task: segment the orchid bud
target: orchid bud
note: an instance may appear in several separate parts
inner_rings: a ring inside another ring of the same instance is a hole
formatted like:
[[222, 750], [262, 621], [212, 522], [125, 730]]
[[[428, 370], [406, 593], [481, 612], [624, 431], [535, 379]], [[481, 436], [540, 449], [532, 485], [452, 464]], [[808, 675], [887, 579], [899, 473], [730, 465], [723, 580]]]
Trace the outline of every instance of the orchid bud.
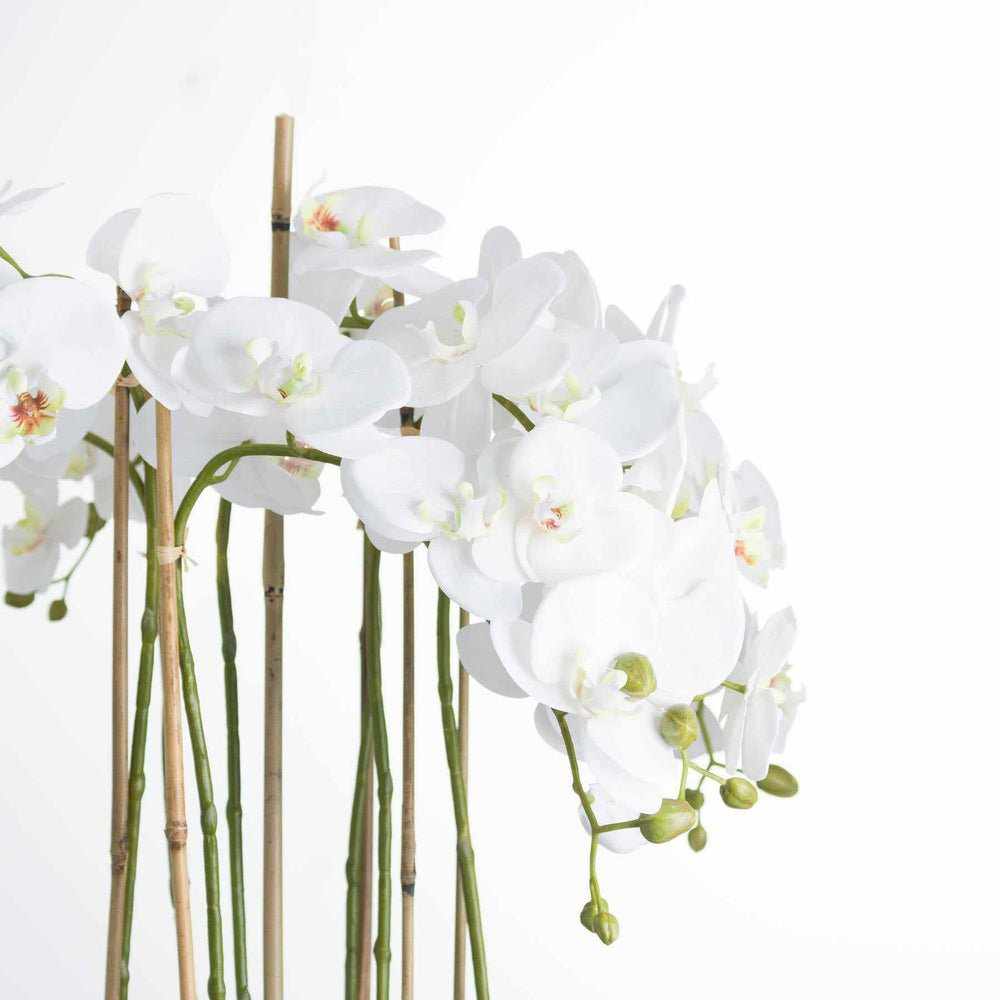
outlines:
[[646, 840], [652, 843], [663, 843], [673, 839], [691, 829], [697, 823], [697, 815], [694, 810], [686, 801], [665, 798], [656, 814], [642, 814], [639, 829]]
[[626, 674], [627, 680], [622, 689], [623, 692], [637, 699], [646, 698], [656, 690], [656, 680], [652, 665], [649, 658], [639, 653], [632, 652], [619, 655], [613, 663], [613, 668]]
[[790, 798], [798, 793], [798, 783], [796, 778], [788, 771], [778, 765], [773, 764], [768, 767], [767, 775], [757, 783], [757, 787], [769, 794], [784, 798]]
[[720, 786], [720, 794], [725, 804], [731, 808], [738, 809], [750, 809], [756, 802], [758, 797], [756, 789], [752, 783], [745, 778], [733, 777]]
[[[580, 920], [583, 926], [590, 932], [595, 932], [595, 923], [598, 912], [592, 900], [588, 900], [580, 914]], [[600, 911], [603, 912], [607, 911], [608, 907], [607, 901], [601, 898], [600, 903]]]
[[704, 849], [707, 843], [707, 833], [700, 824], [688, 832], [688, 842], [691, 849], [697, 853]]
[[34, 593], [24, 594], [18, 594], [10, 591], [6, 591], [4, 600], [7, 605], [14, 608], [23, 608], [27, 607], [33, 603], [35, 597]]
[[609, 912], [603, 911], [596, 917], [594, 931], [600, 939], [605, 945], [611, 945], [616, 941], [619, 935], [619, 925], [617, 919]]
[[660, 732], [666, 742], [671, 746], [679, 750], [685, 750], [694, 743], [698, 736], [699, 727], [697, 717], [694, 711], [687, 705], [678, 704], [670, 707], [663, 715], [660, 721]]
[[685, 799], [694, 809], [699, 810], [703, 807], [704, 801], [704, 794], [699, 790], [690, 788], [685, 790]]
[[55, 622], [60, 621], [66, 617], [68, 611], [68, 607], [64, 599], [56, 599], [51, 602], [48, 611], [48, 620]]

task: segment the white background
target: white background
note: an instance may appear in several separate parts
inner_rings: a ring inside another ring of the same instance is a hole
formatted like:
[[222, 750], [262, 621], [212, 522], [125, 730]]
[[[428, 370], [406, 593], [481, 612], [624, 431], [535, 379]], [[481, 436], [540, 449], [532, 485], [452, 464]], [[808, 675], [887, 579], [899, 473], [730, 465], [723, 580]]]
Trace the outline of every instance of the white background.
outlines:
[[[708, 850], [695, 857], [682, 842], [601, 861], [604, 893], [621, 921], [622, 939], [607, 950], [576, 922], [586, 895], [586, 850], [564, 761], [536, 740], [527, 706], [473, 690], [473, 820], [495, 997], [727, 996], [988, 996], [996, 969], [996, 532], [998, 261], [997, 26], [992, 3], [567, 2], [275, 3], [81, 3], [3, 0], [0, 21], [0, 173], [23, 185], [68, 182], [30, 214], [4, 222], [0, 238], [31, 269], [81, 274], [86, 238], [107, 215], [159, 190], [192, 191], [210, 198], [233, 242], [233, 294], [266, 291], [271, 119], [280, 110], [297, 115], [296, 190], [300, 194], [326, 170], [329, 187], [378, 182], [402, 187], [446, 213], [450, 225], [435, 243], [456, 277], [474, 270], [480, 233], [497, 222], [515, 229], [528, 251], [575, 248], [591, 266], [603, 293], [644, 325], [669, 282], [689, 288], [678, 340], [689, 376], [716, 360], [721, 384], [708, 403], [737, 458], [750, 457], [768, 474], [782, 499], [790, 563], [763, 603], [795, 602], [801, 632], [793, 660], [810, 693], [786, 760], [802, 781], [800, 797], [733, 814], [710, 798]], [[0, 996], [33, 998], [101, 996], [107, 885], [110, 541], [107, 531], [71, 591], [69, 619], [47, 624], [44, 601], [25, 611], [2, 609], [0, 733]], [[360, 539], [331, 474], [324, 518], [288, 521], [286, 736], [286, 984], [292, 1000], [341, 995], [345, 836], [354, 761]], [[434, 686], [432, 587], [420, 567], [418, 996], [449, 997], [453, 836]], [[261, 714], [260, 513], [235, 512], [233, 559], [240, 652], [252, 989], [258, 998]], [[176, 996], [155, 734], [150, 745], [133, 959], [135, 1000]], [[195, 520], [189, 604], [219, 804], [225, 797], [222, 683], [213, 587], [212, 501]], [[397, 562], [386, 558], [386, 664], [390, 722], [399, 723]], [[201, 989], [206, 979], [200, 844], [189, 768], [190, 855]], [[2, 521], [18, 515], [12, 490], [0, 495]], [[134, 558], [133, 608], [139, 608], [142, 559]]]

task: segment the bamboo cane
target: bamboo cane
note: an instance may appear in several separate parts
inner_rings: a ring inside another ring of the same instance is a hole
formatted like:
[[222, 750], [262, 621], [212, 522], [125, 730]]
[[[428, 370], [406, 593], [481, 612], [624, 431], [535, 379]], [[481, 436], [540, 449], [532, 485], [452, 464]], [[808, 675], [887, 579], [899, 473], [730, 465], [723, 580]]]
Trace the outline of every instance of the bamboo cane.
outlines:
[[[414, 570], [412, 551], [404, 554], [402, 559], [403, 593], [403, 780], [401, 819], [401, 851], [400, 878], [402, 902], [401, 953], [401, 1000], [414, 1000], [414, 914], [416, 879], [415, 776], [415, 710], [414, 687], [415, 645]], [[413, 408], [404, 406], [400, 411], [401, 434], [405, 436], [418, 434], [420, 430], [413, 425]], [[404, 293], [393, 290], [394, 307], [402, 307], [405, 303]], [[399, 237], [392, 237], [388, 242], [393, 250], [400, 250]]]
[[[265, 715], [263, 897], [263, 944], [264, 1000], [281, 1000], [283, 993], [283, 877], [282, 854], [282, 637], [284, 574], [284, 526], [282, 517], [268, 510], [264, 514], [263, 581], [265, 600]], [[289, 115], [278, 115], [275, 121], [271, 223], [272, 235], [271, 296], [288, 297], [289, 237], [291, 213], [291, 181], [294, 120]]]
[[[467, 925], [462, 877], [462, 864], [460, 856], [456, 861], [456, 880], [454, 934], [454, 983], [453, 990], [454, 1000], [465, 1000], [466, 990]], [[461, 772], [468, 793], [469, 767], [469, 675], [459, 662], [458, 679], [458, 735]], [[463, 627], [469, 623], [469, 613], [464, 609], [459, 610], [459, 627]]]
[[171, 414], [162, 404], [156, 403], [157, 497], [157, 560], [159, 564], [159, 626], [163, 696], [163, 736], [164, 790], [166, 809], [166, 838], [168, 843], [171, 893], [175, 916], [179, 977], [179, 993], [181, 1000], [196, 1000], [192, 927], [189, 888], [180, 693], [180, 675], [176, 591], [176, 563], [181, 551], [175, 547], [172, 486], [172, 437]]
[[[114, 389], [113, 522], [112, 670], [112, 795], [111, 818], [111, 883], [106, 951], [105, 1000], [119, 1000], [121, 992], [121, 961], [125, 922], [125, 901], [128, 863], [129, 741], [128, 680], [128, 598], [129, 426], [130, 406], [128, 385], [120, 379]], [[132, 301], [118, 288], [117, 307], [119, 317], [129, 310]]]

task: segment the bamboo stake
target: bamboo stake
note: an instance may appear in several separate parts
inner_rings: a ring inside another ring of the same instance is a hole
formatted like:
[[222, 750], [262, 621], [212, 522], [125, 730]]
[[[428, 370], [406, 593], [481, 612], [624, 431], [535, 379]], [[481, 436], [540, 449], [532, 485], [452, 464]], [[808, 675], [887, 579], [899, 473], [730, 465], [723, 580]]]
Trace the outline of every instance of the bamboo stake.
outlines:
[[[400, 878], [402, 902], [401, 992], [402, 1000], [414, 1000], [414, 914], [416, 879], [415, 768], [415, 710], [414, 687], [415, 645], [414, 570], [412, 551], [404, 554], [402, 559], [403, 593], [403, 787], [402, 793]], [[400, 411], [401, 431], [402, 436], [417, 435], [420, 430], [413, 425], [413, 408], [404, 406]], [[394, 307], [401, 307], [406, 303], [403, 292], [393, 290]], [[393, 250], [400, 250], [399, 237], [391, 237], [388, 243]]]
[[[456, 879], [454, 935], [454, 1000], [466, 1000], [466, 970], [467, 944], [466, 940], [467, 924], [462, 877], [462, 864], [460, 856], [456, 861]], [[469, 676], [460, 661], [458, 673], [458, 733], [460, 766], [463, 780], [468, 795], [469, 765]], [[469, 613], [464, 609], [459, 610], [459, 628], [469, 624]]]
[[159, 564], [159, 626], [163, 697], [163, 731], [164, 789], [166, 809], [166, 833], [169, 855], [171, 893], [175, 916], [179, 977], [179, 993], [181, 1000], [196, 1000], [193, 943], [189, 887], [180, 695], [180, 675], [176, 591], [176, 563], [181, 551], [175, 547], [172, 486], [172, 431], [170, 410], [156, 402], [157, 493], [157, 560]]
[[[114, 389], [113, 522], [112, 670], [112, 795], [111, 818], [111, 882], [106, 952], [105, 1000], [119, 1000], [121, 992], [121, 961], [125, 922], [125, 903], [128, 860], [129, 744], [128, 677], [128, 574], [129, 457], [129, 425], [130, 407], [128, 387], [121, 378]], [[117, 307], [119, 317], [129, 310], [132, 301], [118, 288]]]
[[[264, 1000], [283, 1000], [283, 895], [282, 828], [282, 637], [284, 574], [284, 526], [282, 517], [268, 510], [264, 514], [263, 582], [265, 601], [265, 712], [263, 906], [263, 944]], [[288, 294], [289, 236], [291, 213], [291, 181], [294, 120], [289, 115], [278, 115], [275, 121], [271, 218], [272, 240], [271, 273], [271, 296], [286, 298]]]

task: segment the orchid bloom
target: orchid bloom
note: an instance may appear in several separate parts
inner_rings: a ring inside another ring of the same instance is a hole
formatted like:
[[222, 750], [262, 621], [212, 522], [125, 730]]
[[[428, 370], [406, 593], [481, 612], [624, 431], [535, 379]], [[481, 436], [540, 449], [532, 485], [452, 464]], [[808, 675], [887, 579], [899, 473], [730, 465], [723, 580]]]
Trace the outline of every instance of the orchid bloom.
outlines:
[[98, 402], [107, 392], [120, 372], [125, 356], [125, 342], [112, 305], [96, 291], [74, 280], [52, 277], [42, 277], [16, 282], [0, 290], [0, 467], [14, 460], [26, 446], [32, 447], [52, 440], [64, 424], [72, 425], [76, 419], [61, 417], [64, 410], [85, 410]]
[[345, 496], [364, 524], [371, 541], [383, 551], [406, 552], [423, 542], [429, 542], [429, 566], [443, 592], [472, 613], [485, 618], [517, 619], [522, 607], [520, 582], [487, 576], [476, 564], [472, 547], [478, 540], [489, 536], [507, 501], [501, 490], [478, 491], [464, 454], [449, 442], [434, 438], [400, 437], [378, 452], [356, 460], [345, 460], [341, 467], [341, 480]]
[[441, 214], [395, 188], [361, 187], [309, 195], [300, 206], [295, 219], [291, 250], [291, 297], [320, 309], [338, 324], [347, 313], [351, 302], [363, 294], [374, 317], [386, 303], [383, 287], [415, 295], [426, 295], [447, 284], [447, 279], [430, 270], [426, 265], [436, 256], [430, 251], [409, 249], [393, 250], [383, 243], [390, 238], [433, 233], [445, 222]]
[[78, 497], [58, 504], [58, 483], [50, 480], [37, 480], [24, 493], [24, 516], [12, 525], [4, 527], [2, 537], [6, 590], [21, 595], [32, 594], [43, 590], [52, 582], [58, 564], [61, 548], [73, 548], [82, 538], [86, 530], [88, 514], [86, 503]]
[[741, 770], [749, 780], [760, 780], [766, 776], [771, 754], [782, 750], [799, 705], [806, 698], [803, 690], [793, 688], [787, 658], [796, 637], [796, 620], [790, 607], [774, 614], [759, 630], [753, 618], [748, 621], [742, 655], [729, 679], [733, 684], [742, 686], [745, 691], [726, 689], [719, 717], [722, 725], [726, 766], [731, 771]]
[[381, 436], [372, 425], [387, 412], [405, 404], [411, 388], [404, 364], [391, 350], [378, 343], [352, 341], [341, 335], [335, 324], [320, 311], [301, 303], [282, 299], [245, 297], [226, 301], [198, 315], [193, 323], [190, 342], [178, 352], [171, 370], [177, 382], [199, 405], [204, 416], [216, 408], [250, 416], [269, 417], [297, 439], [344, 456], [362, 454], [381, 445]]
[[92, 237], [87, 252], [88, 266], [111, 277], [131, 298], [137, 307], [121, 318], [128, 335], [128, 364], [142, 385], [163, 405], [173, 410], [192, 401], [174, 380], [170, 371], [175, 358], [190, 336], [190, 323], [226, 286], [229, 273], [229, 255], [226, 242], [210, 208], [194, 196], [183, 194], [161, 194], [148, 198], [140, 207], [119, 212], [107, 220]]
[[745, 461], [732, 473], [730, 496], [730, 516], [735, 532], [734, 550], [741, 572], [749, 579], [761, 586], [767, 586], [770, 570], [784, 566], [785, 552], [778, 504], [772, 488], [761, 472], [751, 462]]

